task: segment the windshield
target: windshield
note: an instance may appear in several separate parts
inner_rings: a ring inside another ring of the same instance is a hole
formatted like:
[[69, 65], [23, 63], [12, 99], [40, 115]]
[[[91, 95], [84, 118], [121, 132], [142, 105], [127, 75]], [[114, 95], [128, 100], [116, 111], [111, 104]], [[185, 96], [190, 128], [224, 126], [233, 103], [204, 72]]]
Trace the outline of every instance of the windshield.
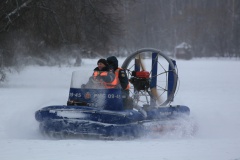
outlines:
[[74, 71], [73, 73], [72, 71], [72, 76], [71, 83], [70, 87], [73, 88], [81, 88], [82, 83], [85, 83], [80, 81], [83, 80], [83, 75], [81, 71]]

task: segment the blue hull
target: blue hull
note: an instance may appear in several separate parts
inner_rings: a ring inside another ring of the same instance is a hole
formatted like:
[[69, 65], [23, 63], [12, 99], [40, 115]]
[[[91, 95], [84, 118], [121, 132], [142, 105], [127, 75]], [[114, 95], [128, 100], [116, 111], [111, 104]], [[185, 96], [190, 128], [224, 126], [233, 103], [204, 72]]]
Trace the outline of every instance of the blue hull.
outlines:
[[108, 110], [104, 110], [96, 108], [85, 106], [49, 106], [37, 111], [35, 115], [36, 120], [40, 122], [40, 128], [42, 132], [49, 135], [58, 136], [72, 136], [76, 135], [79, 136], [108, 137], [138, 137], [143, 135], [147, 133], [149, 128], [144, 127], [143, 123], [147, 122], [156, 121], [162, 121], [175, 119], [183, 115], [188, 115], [190, 112], [189, 108], [185, 106], [174, 106], [158, 108], [153, 108], [146, 110], [148, 115], [146, 119], [140, 112], [134, 110], [112, 111]]

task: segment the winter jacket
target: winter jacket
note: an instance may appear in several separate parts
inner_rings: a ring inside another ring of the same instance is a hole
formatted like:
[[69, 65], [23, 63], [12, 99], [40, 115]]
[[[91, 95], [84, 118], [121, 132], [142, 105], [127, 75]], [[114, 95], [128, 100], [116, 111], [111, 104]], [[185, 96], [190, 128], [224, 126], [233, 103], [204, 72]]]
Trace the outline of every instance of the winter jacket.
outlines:
[[109, 70], [113, 70], [115, 74], [115, 77], [118, 77], [119, 79], [120, 84], [123, 90], [129, 90], [129, 81], [125, 70], [121, 68], [118, 67], [118, 61], [116, 57], [114, 56], [110, 56], [112, 57], [108, 57], [107, 60], [107, 61], [109, 65]]
[[[94, 78], [99, 78], [103, 80], [104, 82], [108, 82], [108, 83], [113, 81], [115, 77], [116, 76], [112, 73], [114, 72], [109, 72], [109, 68], [107, 67], [105, 67], [100, 71], [98, 67], [97, 66], [94, 70], [93, 76], [94, 76], [96, 77]], [[103, 74], [104, 72], [106, 74]], [[99, 74], [97, 74], [98, 72]], [[102, 74], [100, 74], [101, 72]], [[95, 75], [94, 74], [95, 72]]]

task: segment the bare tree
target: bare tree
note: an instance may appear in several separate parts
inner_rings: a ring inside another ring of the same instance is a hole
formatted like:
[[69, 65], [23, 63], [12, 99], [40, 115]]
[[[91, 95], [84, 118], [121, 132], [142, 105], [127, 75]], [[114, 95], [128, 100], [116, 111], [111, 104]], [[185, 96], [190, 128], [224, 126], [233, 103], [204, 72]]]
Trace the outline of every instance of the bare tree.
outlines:
[[239, 48], [240, 44], [240, 1], [236, 0], [180, 0], [137, 0], [137, 3], [130, 5], [126, 5], [128, 12], [125, 12], [125, 22], [127, 32], [129, 35], [125, 37], [129, 48], [154, 47], [169, 51], [173, 50], [176, 45], [182, 42], [186, 42], [192, 45], [194, 51], [196, 56], [240, 56]]
[[17, 1], [9, 0], [4, 0], [0, 2], [1, 9], [0, 16], [0, 32], [7, 31], [10, 25], [13, 25], [14, 21], [24, 14], [24, 11], [25, 13], [28, 8], [29, 10], [30, 5], [35, 5], [33, 4], [37, 2], [37, 0], [24, 0], [20, 1], [16, 0]]
[[[117, 0], [64, 0], [60, 1], [56, 0], [6, 0], [0, 2], [0, 48], [1, 48], [11, 51], [9, 52], [15, 56], [8, 56], [3, 59], [8, 59], [13, 58], [17, 55], [25, 54], [44, 58], [43, 53], [47, 51], [45, 50], [52, 49], [57, 52], [48, 52], [52, 54], [60, 54], [59, 50], [63, 47], [70, 49], [68, 46], [77, 45], [83, 50], [92, 52], [97, 52], [100, 54], [107, 54], [113, 43], [112, 42], [113, 37], [121, 33], [121, 17], [118, 12], [118, 8], [121, 7], [121, 1]], [[82, 52], [79, 54], [84, 54], [89, 52]]]
[[48, 52], [52, 54], [60, 54], [59, 49], [64, 47], [71, 49], [71, 46], [77, 46], [82, 50], [81, 54], [97, 53], [103, 55], [108, 54], [109, 50], [119, 50], [123, 49], [134, 50], [139, 48], [148, 47], [159, 48], [163, 50], [172, 51], [176, 45], [182, 42], [186, 42], [192, 45], [195, 56], [240, 56], [240, 0], [234, 0], [153, 0], [64, 0], [2, 0], [0, 3], [0, 49], [8, 50], [8, 54], [5, 54], [4, 61], [13, 58], [20, 53], [40, 57], [44, 57], [43, 53], [52, 48], [55, 52]]

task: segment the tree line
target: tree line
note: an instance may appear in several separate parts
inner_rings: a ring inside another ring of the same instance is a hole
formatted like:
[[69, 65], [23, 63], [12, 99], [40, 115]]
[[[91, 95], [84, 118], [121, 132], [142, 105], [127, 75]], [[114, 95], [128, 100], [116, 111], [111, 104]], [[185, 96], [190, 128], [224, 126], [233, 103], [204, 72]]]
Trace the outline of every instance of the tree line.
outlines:
[[182, 42], [185, 42], [191, 45], [195, 57], [207, 57], [214, 56], [227, 57], [231, 56], [238, 57], [240, 56], [240, 1], [236, 0], [161, 0], [143, 0], [133, 5], [128, 5], [128, 9], [125, 18], [126, 22], [126, 48], [130, 48], [132, 47], [137, 48], [140, 46], [148, 46], [162, 49], [168, 51], [173, 51], [174, 47]]
[[[159, 49], [169, 52], [173, 52], [175, 46], [183, 42], [190, 44], [195, 57], [210, 57], [214, 56], [223, 57], [240, 57], [240, 0], [134, 0], [30, 0], [0, 0], [0, 58], [1, 66], [11, 66], [17, 64], [19, 60], [28, 57], [33, 57], [50, 62], [52, 56], [53, 58], [60, 61], [59, 56], [67, 57], [78, 56], [86, 57], [105, 56], [110, 54], [123, 55], [137, 49], [150, 47]], [[43, 63], [40, 60], [35, 63]]]

